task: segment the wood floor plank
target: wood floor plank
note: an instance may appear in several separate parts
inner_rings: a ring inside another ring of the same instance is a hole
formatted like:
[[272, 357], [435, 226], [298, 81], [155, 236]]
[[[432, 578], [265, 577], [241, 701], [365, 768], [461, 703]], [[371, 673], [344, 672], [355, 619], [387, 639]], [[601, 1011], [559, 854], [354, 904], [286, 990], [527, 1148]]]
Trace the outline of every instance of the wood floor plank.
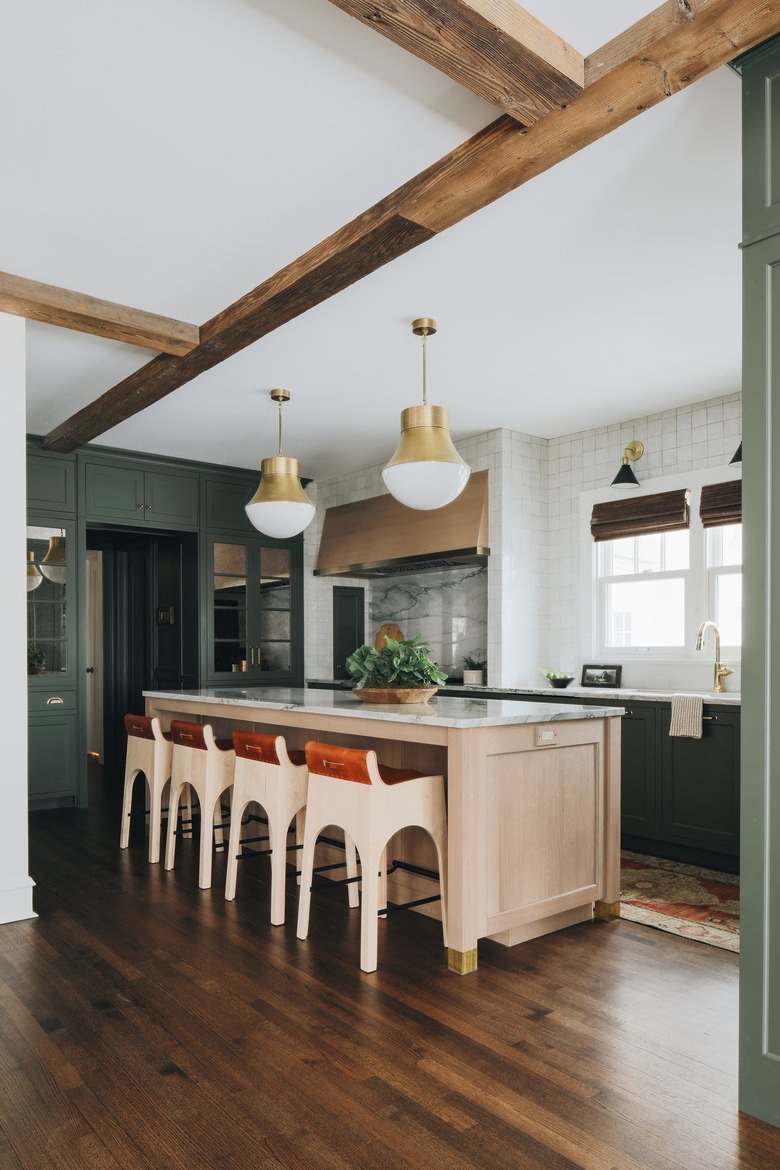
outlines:
[[256, 1166], [275, 1170], [591, 1170], [778, 1170], [780, 1132], [736, 1112], [737, 959], [731, 954], [625, 922], [586, 924], [509, 949], [482, 941], [479, 972], [461, 979], [448, 972], [438, 924], [419, 915], [397, 915], [380, 924], [380, 965], [370, 976], [359, 971], [359, 913], [349, 911], [343, 889], [315, 894], [310, 935], [304, 943], [295, 937], [296, 889], [289, 884], [285, 927], [269, 926], [269, 862], [253, 861], [241, 874], [235, 903], [223, 900], [224, 856], [216, 859], [213, 889], [198, 890], [197, 840], [183, 843], [173, 872], [146, 863], [144, 835], [134, 826], [129, 851], [118, 850], [119, 784], [95, 774], [89, 810], [34, 814], [30, 827], [38, 920], [0, 926], [0, 1170], [183, 1170]]

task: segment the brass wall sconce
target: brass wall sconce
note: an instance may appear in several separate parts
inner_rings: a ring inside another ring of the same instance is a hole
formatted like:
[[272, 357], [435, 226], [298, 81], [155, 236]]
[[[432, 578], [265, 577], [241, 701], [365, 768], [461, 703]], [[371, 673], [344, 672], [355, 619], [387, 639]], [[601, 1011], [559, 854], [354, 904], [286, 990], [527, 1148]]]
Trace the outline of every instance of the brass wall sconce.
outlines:
[[626, 446], [619, 470], [610, 486], [618, 488], [637, 488], [641, 486], [630, 464], [641, 458], [644, 452], [643, 442], [635, 440]]

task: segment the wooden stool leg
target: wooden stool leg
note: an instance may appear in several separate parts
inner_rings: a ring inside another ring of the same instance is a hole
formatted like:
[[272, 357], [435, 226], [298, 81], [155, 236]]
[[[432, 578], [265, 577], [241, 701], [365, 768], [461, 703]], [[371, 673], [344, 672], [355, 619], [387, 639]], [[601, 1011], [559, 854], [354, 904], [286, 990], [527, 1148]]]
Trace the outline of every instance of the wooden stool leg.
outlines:
[[139, 774], [139, 769], [133, 769], [127, 768], [126, 770], [122, 809], [122, 817], [120, 829], [120, 848], [127, 849], [129, 842], [130, 819], [132, 800], [132, 793], [135, 780]]
[[174, 787], [172, 782], [169, 804], [168, 820], [166, 838], [166, 846], [164, 868], [168, 870], [173, 868], [175, 856], [177, 814], [181, 792], [181, 786]]
[[297, 925], [297, 937], [304, 940], [308, 934], [311, 896], [311, 888], [313, 873], [315, 846], [320, 827], [312, 828], [309, 823], [310, 817], [307, 821], [301, 864], [301, 879]]
[[237, 869], [237, 861], [241, 848], [241, 822], [248, 803], [242, 794], [237, 796], [234, 792], [228, 848], [228, 854], [225, 895], [226, 900], [234, 900], [236, 891]]
[[276, 926], [283, 925], [285, 920], [286, 870], [287, 860], [286, 856], [287, 836], [287, 826], [279, 823], [280, 818], [275, 818], [269, 815], [269, 845], [271, 849], [271, 924]]
[[[356, 847], [351, 837], [345, 832], [344, 836], [345, 842], [346, 865], [348, 878], [355, 878], [358, 876]], [[358, 882], [352, 882], [347, 886], [348, 896], [348, 904], [350, 908], [355, 908], [359, 906]]]
[[361, 948], [361, 969], [366, 972], [372, 972], [377, 969], [378, 949], [378, 908], [379, 881], [378, 872], [383, 852], [369, 847], [362, 865]]

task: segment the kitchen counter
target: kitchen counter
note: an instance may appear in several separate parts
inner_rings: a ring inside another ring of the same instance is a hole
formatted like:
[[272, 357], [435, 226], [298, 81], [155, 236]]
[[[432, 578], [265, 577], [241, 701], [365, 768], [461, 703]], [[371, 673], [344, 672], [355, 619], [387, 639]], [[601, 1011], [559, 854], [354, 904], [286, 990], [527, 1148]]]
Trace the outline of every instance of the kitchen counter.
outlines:
[[[174, 717], [207, 719], [219, 735], [229, 734], [236, 725], [284, 733], [290, 748], [301, 748], [310, 740], [374, 748], [385, 765], [447, 775], [448, 797], [448, 864], [449, 968], [463, 974], [477, 969], [477, 939], [487, 937], [508, 946], [575, 924], [619, 913], [620, 718], [622, 707], [563, 705], [525, 701], [439, 696], [429, 704], [410, 707], [362, 704], [351, 692], [224, 687], [199, 690], [145, 692], [146, 714], [158, 716], [165, 730]], [[431, 841], [421, 829], [408, 829], [394, 837], [387, 856], [431, 869]], [[422, 875], [404, 873], [388, 878], [389, 899], [404, 903], [439, 891]], [[419, 910], [437, 914], [436, 903]]]
[[[707, 704], [741, 705], [741, 692], [726, 692], [720, 693], [705, 691], [682, 692], [678, 690], [669, 690], [626, 688], [597, 688], [572, 685], [562, 689], [545, 686], [534, 688], [503, 688], [487, 685], [482, 687], [459, 684], [445, 684], [439, 688], [439, 694], [454, 695], [461, 691], [473, 693], [505, 694], [509, 696], [532, 696], [559, 697], [576, 695], [589, 701], [616, 700], [619, 704], [628, 701], [669, 702], [674, 694], [685, 693], [701, 695]], [[353, 685], [348, 680], [307, 680], [307, 685], [314, 687], [331, 687], [349, 691]]]

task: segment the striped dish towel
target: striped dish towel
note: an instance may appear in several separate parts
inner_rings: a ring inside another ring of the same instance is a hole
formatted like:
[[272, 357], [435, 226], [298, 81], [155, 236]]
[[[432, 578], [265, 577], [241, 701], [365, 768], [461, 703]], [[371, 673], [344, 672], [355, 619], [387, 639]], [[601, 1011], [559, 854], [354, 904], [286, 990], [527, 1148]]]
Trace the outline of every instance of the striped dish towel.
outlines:
[[698, 739], [702, 738], [702, 724], [704, 699], [701, 695], [677, 694], [672, 696], [671, 703], [671, 719], [669, 735], [675, 737], [686, 737]]

